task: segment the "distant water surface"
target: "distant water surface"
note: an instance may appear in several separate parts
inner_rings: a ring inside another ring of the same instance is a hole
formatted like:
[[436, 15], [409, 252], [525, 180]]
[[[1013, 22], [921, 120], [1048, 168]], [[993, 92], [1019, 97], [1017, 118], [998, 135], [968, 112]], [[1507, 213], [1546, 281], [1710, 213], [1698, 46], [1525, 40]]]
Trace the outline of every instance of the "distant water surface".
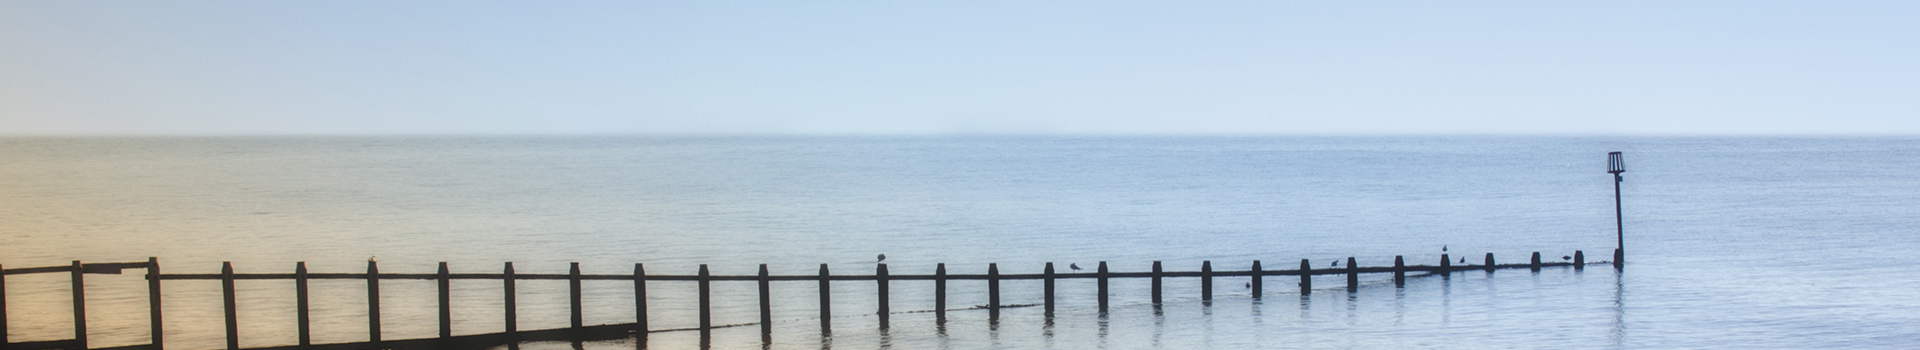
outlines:
[[[1115, 280], [1111, 314], [1095, 313], [1092, 280], [1062, 281], [1060, 314], [1049, 326], [1037, 308], [1008, 309], [995, 324], [981, 311], [954, 311], [945, 327], [936, 327], [931, 313], [896, 314], [888, 331], [876, 329], [872, 283], [835, 283], [835, 332], [829, 340], [819, 334], [814, 283], [775, 283], [775, 348], [1031, 349], [1350, 348], [1908, 348], [1920, 337], [1920, 151], [1920, 138], [1200, 137], [1189, 138], [957, 137], [290, 137], [282, 138], [0, 138], [0, 264], [12, 268], [159, 258], [168, 273], [211, 273], [230, 260], [239, 272], [286, 273], [303, 260], [316, 272], [358, 272], [376, 255], [384, 272], [426, 273], [445, 260], [457, 272], [492, 273], [511, 260], [521, 273], [562, 273], [575, 261], [589, 273], [629, 274], [633, 263], [645, 263], [651, 274], [690, 274], [705, 263], [717, 274], [751, 274], [764, 262], [777, 274], [811, 274], [823, 262], [841, 274], [871, 274], [876, 254], [885, 253], [891, 272], [925, 274], [944, 261], [952, 273], [983, 273], [990, 262], [1006, 273], [1037, 273], [1045, 263], [1092, 265], [1105, 260], [1117, 271], [1146, 271], [1156, 259], [1172, 270], [1196, 270], [1203, 260], [1222, 270], [1243, 270], [1255, 259], [1276, 270], [1355, 257], [1364, 265], [1389, 265], [1397, 254], [1422, 265], [1436, 263], [1442, 246], [1475, 262], [1486, 252], [1516, 263], [1538, 250], [1550, 261], [1583, 249], [1593, 261], [1607, 259], [1614, 244], [1612, 182], [1605, 170], [1605, 152], [1626, 152], [1625, 211], [1628, 269], [1475, 272], [1411, 278], [1404, 289], [1373, 275], [1351, 294], [1337, 275], [1316, 280], [1314, 294], [1301, 297], [1291, 277], [1269, 277], [1264, 298], [1250, 298], [1243, 278], [1216, 278], [1214, 302], [1201, 304], [1196, 279], [1169, 279], [1168, 304], [1155, 314], [1145, 280]], [[147, 338], [145, 283], [136, 275], [88, 275], [91, 338], [96, 346], [142, 344]], [[9, 337], [16, 341], [63, 339], [71, 335], [65, 274], [7, 277]], [[166, 293], [169, 349], [211, 349], [224, 347], [217, 282], [169, 281]], [[265, 346], [294, 343], [291, 281], [241, 281], [242, 345]], [[364, 281], [315, 281], [316, 343], [365, 340]], [[381, 285], [385, 339], [432, 337], [437, 331], [432, 282], [389, 281]], [[499, 282], [455, 281], [456, 334], [491, 333], [501, 328]], [[567, 326], [566, 283], [526, 281], [520, 284], [521, 330]], [[654, 282], [649, 296], [654, 329], [694, 326], [692, 283]], [[630, 284], [588, 283], [587, 324], [631, 322]], [[756, 322], [756, 291], [750, 282], [715, 284], [716, 324]], [[927, 310], [932, 304], [930, 282], [901, 281], [891, 287], [894, 311]], [[757, 326], [716, 331], [715, 348], [760, 348]], [[1038, 281], [1003, 282], [1005, 304], [1039, 302]], [[953, 282], [951, 305], [986, 304], [983, 282]], [[656, 333], [651, 348], [697, 347], [696, 333]], [[632, 340], [583, 343], [586, 348], [634, 348]], [[572, 348], [571, 344], [534, 343], [522, 348]]]

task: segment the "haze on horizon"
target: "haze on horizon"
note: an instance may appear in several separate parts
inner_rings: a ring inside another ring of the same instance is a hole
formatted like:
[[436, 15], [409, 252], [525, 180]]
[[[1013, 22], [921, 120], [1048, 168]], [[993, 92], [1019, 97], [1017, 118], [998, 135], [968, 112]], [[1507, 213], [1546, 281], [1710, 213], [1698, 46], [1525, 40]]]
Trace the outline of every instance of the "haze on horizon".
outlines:
[[1904, 1], [1338, 2], [1219, 1], [1215, 2], [576, 2], [332, 1], [318, 2], [74, 1], [0, 1], [0, 135], [733, 134], [1157, 134], [1920, 135], [1920, 3]]

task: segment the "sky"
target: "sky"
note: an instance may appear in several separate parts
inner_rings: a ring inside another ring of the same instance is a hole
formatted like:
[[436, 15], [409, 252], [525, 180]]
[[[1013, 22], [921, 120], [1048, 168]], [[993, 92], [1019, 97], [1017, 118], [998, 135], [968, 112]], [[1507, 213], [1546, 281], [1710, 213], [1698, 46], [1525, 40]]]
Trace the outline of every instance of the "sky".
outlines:
[[0, 135], [326, 135], [663, 134], [930, 135], [967, 134], [1168, 135], [1920, 135], [1920, 1], [742, 1], [76, 1], [0, 0]]

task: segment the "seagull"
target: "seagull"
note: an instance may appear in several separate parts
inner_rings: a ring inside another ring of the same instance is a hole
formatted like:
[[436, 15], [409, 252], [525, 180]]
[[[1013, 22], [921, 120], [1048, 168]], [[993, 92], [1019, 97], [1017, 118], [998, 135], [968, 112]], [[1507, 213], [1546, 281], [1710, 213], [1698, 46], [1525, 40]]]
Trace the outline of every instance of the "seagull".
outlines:
[[1245, 288], [1249, 288], [1250, 290], [1251, 284], [1250, 282], [1245, 284]]
[[1466, 258], [1464, 256], [1460, 258], [1459, 263], [1464, 263], [1466, 262]]
[[1565, 260], [1569, 260], [1573, 257], [1569, 256], [1563, 256], [1562, 259]]
[[1444, 245], [1443, 246], [1442, 252], [1447, 252], [1448, 250], [1448, 246]]
[[886, 258], [885, 254], [879, 254], [877, 257], [877, 262], [880, 262], [885, 260]]
[[368, 260], [370, 262], [377, 262], [377, 256], [370, 256]]
[[1340, 262], [1337, 260], [1336, 260], [1332, 262], [1331, 266], [1338, 267]]
[[1078, 266], [1074, 263], [1070, 263], [1070, 269], [1075, 271], [1082, 270], [1082, 268]]

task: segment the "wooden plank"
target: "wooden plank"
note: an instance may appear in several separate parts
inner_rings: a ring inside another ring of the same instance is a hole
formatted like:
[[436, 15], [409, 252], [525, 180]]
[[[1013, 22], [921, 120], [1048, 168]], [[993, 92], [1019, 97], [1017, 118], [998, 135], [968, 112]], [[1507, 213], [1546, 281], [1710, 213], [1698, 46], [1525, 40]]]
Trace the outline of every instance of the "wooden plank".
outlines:
[[237, 320], [237, 312], [234, 279], [232, 278], [233, 270], [230, 262], [223, 262], [222, 273], [225, 277], [222, 282], [222, 286], [225, 316], [226, 344], [228, 350], [236, 350], [240, 349], [239, 344]]
[[76, 348], [83, 349], [88, 349], [87, 328], [85, 310], [84, 283], [84, 268], [80, 260], [73, 260], [70, 269], [70, 275], [72, 299], [72, 305]]
[[309, 282], [306, 276], [308, 272], [305, 262], [297, 262], [295, 271], [296, 303], [296, 318], [298, 337], [298, 345], [305, 346], [311, 345], [311, 330], [309, 300]]

